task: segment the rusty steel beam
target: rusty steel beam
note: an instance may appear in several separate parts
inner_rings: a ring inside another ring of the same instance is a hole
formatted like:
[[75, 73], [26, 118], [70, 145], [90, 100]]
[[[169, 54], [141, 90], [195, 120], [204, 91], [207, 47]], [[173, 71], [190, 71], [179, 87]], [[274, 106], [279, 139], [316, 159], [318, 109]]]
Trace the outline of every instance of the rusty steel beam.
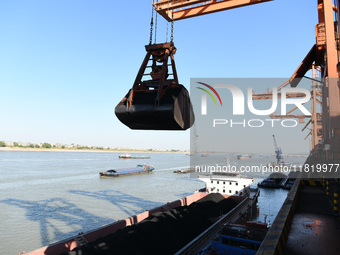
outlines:
[[157, 12], [166, 10], [170, 10], [182, 8], [193, 5], [204, 4], [206, 4], [214, 2], [215, 1], [196, 0], [159, 0], [161, 1], [157, 1], [154, 3], [153, 4]]
[[291, 87], [296, 87], [301, 80], [303, 78], [307, 71], [311, 69], [312, 67], [313, 62], [316, 60], [316, 45], [313, 45], [313, 46], [307, 55], [294, 73], [291, 77], [289, 81], [289, 82], [291, 85]]
[[[253, 93], [252, 98], [253, 100], [257, 100], [272, 99], [272, 91], [269, 91], [269, 87], [267, 90], [269, 92], [265, 93]], [[305, 97], [305, 94], [303, 93], [287, 93], [286, 96], [288, 98], [292, 98]], [[287, 81], [286, 81], [277, 87], [277, 90], [278, 92], [283, 88], [290, 84], [289, 80]], [[277, 94], [279, 99], [281, 98], [281, 93], [279, 93]]]
[[304, 139], [305, 141], [308, 137], [309, 136], [313, 133], [310, 131]]
[[[272, 99], [272, 92], [268, 93], [263, 93], [253, 94], [252, 96], [253, 100], [257, 100]], [[286, 98], [295, 98], [303, 97], [307, 96], [303, 93], [287, 93], [286, 96]], [[278, 99], [282, 98], [281, 97], [281, 93], [278, 93], [277, 96]]]
[[325, 24], [326, 47], [327, 59], [327, 68], [328, 78], [338, 78], [338, 73], [337, 66], [338, 62], [337, 57], [337, 53], [335, 33], [334, 19], [333, 8], [332, 0], [324, 0], [323, 3], [324, 10]]
[[322, 104], [320, 100], [316, 97], [320, 96], [321, 98], [321, 94], [318, 90], [318, 83], [319, 82], [315, 81], [316, 75], [316, 69], [317, 71], [315, 64], [313, 64], [312, 67], [312, 75], [313, 79], [312, 84], [313, 82], [312, 99], [312, 116], [310, 121], [312, 124], [311, 134], [312, 136], [312, 146], [311, 150], [313, 154], [316, 158], [318, 153], [317, 148], [319, 141], [323, 139], [319, 135], [321, 128], [319, 124], [318, 125], [318, 120], [321, 119], [321, 115], [317, 112], [317, 103]]
[[[287, 112], [286, 115], [288, 115], [295, 110], [299, 108], [298, 107], [294, 107], [294, 108]], [[303, 104], [302, 103], [302, 105], [303, 105]]]
[[312, 121], [311, 118], [302, 129], [303, 132]]
[[304, 123], [304, 121], [302, 121], [306, 118], [311, 118], [311, 115], [276, 115], [272, 114], [271, 113], [270, 118], [275, 119], [291, 119], [295, 118], [300, 120], [299, 121], [300, 123]]
[[311, 115], [302, 115], [304, 114], [298, 115], [276, 115], [272, 114], [271, 113], [270, 118], [275, 119], [291, 119], [296, 118], [298, 119], [311, 118]]
[[176, 0], [162, 0], [154, 3], [155, 10], [161, 15], [169, 22], [173, 20], [175, 21], [213, 13], [227, 10], [242, 7], [270, 1], [274, 0], [222, 0], [218, 1], [216, 0], [208, 1], [188, 0], [190, 1]]
[[286, 81], [277, 87], [277, 91], [279, 91], [283, 88], [290, 84], [289, 81], [290, 80]]
[[[327, 159], [333, 159], [340, 160], [340, 106], [339, 75], [339, 61], [338, 56], [339, 52], [337, 38], [339, 38], [339, 32], [334, 21], [335, 15], [332, 0], [319, 0], [319, 21], [324, 22], [325, 26], [325, 40], [326, 48], [324, 52], [325, 58], [325, 70], [323, 78], [325, 79], [325, 84], [323, 88], [323, 96], [322, 100], [323, 104], [323, 135], [324, 143], [330, 145], [330, 149], [329, 153], [325, 153]], [[340, 2], [337, 0], [337, 5]]]

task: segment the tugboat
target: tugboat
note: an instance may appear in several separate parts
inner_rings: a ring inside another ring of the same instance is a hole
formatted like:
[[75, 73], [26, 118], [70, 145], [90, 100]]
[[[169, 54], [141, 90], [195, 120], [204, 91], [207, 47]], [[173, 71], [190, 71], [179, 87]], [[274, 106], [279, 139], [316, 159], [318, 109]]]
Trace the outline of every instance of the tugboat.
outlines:
[[153, 171], [154, 169], [154, 167], [147, 165], [143, 164], [145, 165], [136, 165], [138, 166], [134, 168], [116, 169], [112, 169], [105, 171], [103, 171], [99, 173], [100, 177], [117, 177], [121, 176], [130, 175], [140, 174], [149, 173]]

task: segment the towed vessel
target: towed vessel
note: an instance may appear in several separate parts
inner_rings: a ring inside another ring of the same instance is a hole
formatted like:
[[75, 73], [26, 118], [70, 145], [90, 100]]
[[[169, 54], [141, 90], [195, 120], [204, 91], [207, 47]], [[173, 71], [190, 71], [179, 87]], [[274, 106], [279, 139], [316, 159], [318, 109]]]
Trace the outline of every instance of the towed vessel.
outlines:
[[240, 160], [246, 160], [250, 159], [250, 156], [247, 154], [243, 154], [241, 155], [237, 155], [237, 159]]
[[265, 188], [272, 188], [276, 189], [277, 188], [281, 188], [283, 184], [287, 177], [285, 174], [281, 173], [271, 173], [269, 177], [258, 183], [258, 187]]
[[287, 177], [284, 181], [281, 186], [281, 188], [288, 190], [290, 190], [294, 184], [296, 179], [297, 179], [300, 172], [290, 172]]
[[178, 169], [173, 171], [173, 173], [181, 173], [182, 174], [194, 172], [194, 169], [192, 168], [185, 168], [183, 169]]
[[126, 154], [128, 153], [120, 155], [119, 154], [119, 159], [148, 159], [151, 157], [149, 156], [133, 156], [130, 154]]
[[132, 168], [116, 169], [112, 169], [105, 171], [103, 171], [99, 172], [100, 177], [116, 177], [130, 175], [143, 174], [147, 173], [151, 173], [154, 169], [154, 167], [144, 164], [142, 165], [137, 165], [137, 167]]

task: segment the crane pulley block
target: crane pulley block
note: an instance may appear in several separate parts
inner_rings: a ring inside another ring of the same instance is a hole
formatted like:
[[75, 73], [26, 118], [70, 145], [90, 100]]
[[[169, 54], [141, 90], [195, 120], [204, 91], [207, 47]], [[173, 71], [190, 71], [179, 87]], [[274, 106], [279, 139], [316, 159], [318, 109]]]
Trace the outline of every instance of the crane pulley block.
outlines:
[[[115, 108], [115, 114], [122, 123], [132, 129], [155, 130], [185, 130], [191, 127], [194, 122], [194, 115], [193, 110], [188, 92], [183, 85], [179, 84], [174, 60], [174, 56], [176, 49], [172, 41], [171, 43], [154, 44], [145, 46], [147, 52], [146, 56], [138, 73], [133, 86], [126, 95]], [[169, 66], [172, 70], [172, 74], [169, 73]], [[145, 76], [149, 79], [142, 80]], [[172, 78], [167, 78], [172, 75]]]

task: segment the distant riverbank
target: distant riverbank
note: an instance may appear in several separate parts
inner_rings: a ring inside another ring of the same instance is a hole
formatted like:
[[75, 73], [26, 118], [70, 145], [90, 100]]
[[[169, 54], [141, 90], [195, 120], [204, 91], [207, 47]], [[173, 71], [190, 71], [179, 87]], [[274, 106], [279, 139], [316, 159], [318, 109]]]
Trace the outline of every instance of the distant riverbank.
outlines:
[[172, 151], [152, 150], [147, 150], [127, 149], [102, 149], [104, 150], [98, 149], [77, 149], [67, 148], [63, 149], [53, 148], [38, 148], [8, 147], [0, 147], [0, 151], [36, 151], [49, 152], [47, 151], [54, 152], [97, 152], [124, 153], [189, 153], [186, 151]]

